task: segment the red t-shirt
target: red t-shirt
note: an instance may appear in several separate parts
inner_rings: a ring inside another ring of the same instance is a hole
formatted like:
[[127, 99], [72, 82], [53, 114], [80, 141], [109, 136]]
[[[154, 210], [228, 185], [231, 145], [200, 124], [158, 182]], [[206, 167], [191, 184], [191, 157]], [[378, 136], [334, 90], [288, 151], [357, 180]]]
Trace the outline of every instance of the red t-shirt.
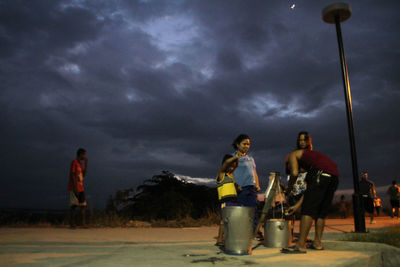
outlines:
[[321, 170], [326, 173], [336, 176], [338, 176], [338, 171], [336, 163], [334, 162], [328, 157], [320, 152], [319, 152], [306, 149], [303, 152], [302, 156], [300, 159], [300, 166], [307, 170], [311, 168], [315, 168], [316, 169]]
[[[74, 159], [71, 164], [70, 169], [70, 176], [68, 186], [68, 191], [73, 191], [73, 183], [75, 183], [76, 187], [78, 192], [82, 192], [84, 191], [83, 182], [83, 163], [82, 163], [76, 159]], [[73, 179], [71, 179], [71, 175], [72, 175]]]

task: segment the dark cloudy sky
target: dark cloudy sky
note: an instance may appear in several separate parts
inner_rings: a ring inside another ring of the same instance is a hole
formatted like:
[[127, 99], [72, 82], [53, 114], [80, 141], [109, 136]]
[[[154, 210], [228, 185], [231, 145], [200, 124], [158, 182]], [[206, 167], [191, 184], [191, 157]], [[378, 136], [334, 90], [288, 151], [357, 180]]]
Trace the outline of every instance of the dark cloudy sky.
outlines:
[[[1, 157], [0, 207], [67, 208], [67, 183], [69, 166], [79, 146], [88, 150], [89, 168], [85, 184], [92, 206], [103, 207], [108, 196], [117, 190], [136, 186], [164, 170], [191, 177], [213, 178], [224, 154], [232, 151], [231, 142], [239, 133], [247, 133], [251, 138], [251, 153], [255, 159], [260, 179], [264, 181], [269, 171], [282, 171], [285, 155], [294, 148], [297, 131], [306, 130], [311, 131], [315, 149], [328, 155], [338, 163], [340, 174], [340, 189], [352, 188], [353, 184], [344, 97], [335, 27], [322, 21], [321, 10], [333, 1], [309, 0], [217, 1], [213, 0], [173, 1], [64, 1], [48, 0], [26, 1], [0, 1], [0, 127]], [[348, 2], [352, 7], [352, 18], [341, 24], [352, 92], [359, 170], [368, 170], [378, 187], [387, 185], [395, 178], [400, 181], [398, 170], [400, 94], [400, 78], [399, 71], [400, 53], [399, 16], [400, 0], [361, 0]]]

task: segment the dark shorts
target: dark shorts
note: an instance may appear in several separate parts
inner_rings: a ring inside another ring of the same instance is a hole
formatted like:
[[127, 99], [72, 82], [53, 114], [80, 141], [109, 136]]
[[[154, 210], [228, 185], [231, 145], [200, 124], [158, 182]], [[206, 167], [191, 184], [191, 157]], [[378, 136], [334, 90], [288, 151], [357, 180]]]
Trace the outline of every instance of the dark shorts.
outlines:
[[373, 213], [374, 211], [373, 198], [371, 198], [363, 196], [362, 199], [363, 197], [363, 204], [365, 211], [369, 213]]
[[78, 192], [78, 193], [77, 197], [80, 204], [84, 203], [86, 202], [85, 193], [86, 192]]
[[77, 192], [76, 194], [72, 191], [70, 191], [70, 205], [71, 207], [78, 206], [86, 206], [86, 203], [85, 192]]
[[317, 170], [311, 170], [307, 172], [306, 180], [307, 184], [307, 188], [304, 194], [304, 199], [301, 208], [301, 214], [310, 216], [315, 219], [320, 218], [325, 218], [328, 214], [328, 210], [331, 204], [336, 190], [338, 185], [338, 177], [334, 176], [328, 177], [320, 175], [318, 180]]
[[238, 200], [237, 205], [240, 206], [248, 207], [252, 207], [255, 209], [254, 224], [254, 228], [256, 227], [258, 223], [258, 219], [257, 204], [257, 192], [254, 186], [246, 186], [241, 188], [243, 189], [239, 191], [238, 192]]
[[398, 200], [390, 200], [391, 206], [392, 208], [396, 208], [400, 206], [400, 201]]
[[237, 201], [239, 206], [252, 207], [256, 208], [257, 206], [257, 194], [256, 190], [254, 186], [246, 186], [241, 189], [243, 190], [238, 191], [238, 197]]

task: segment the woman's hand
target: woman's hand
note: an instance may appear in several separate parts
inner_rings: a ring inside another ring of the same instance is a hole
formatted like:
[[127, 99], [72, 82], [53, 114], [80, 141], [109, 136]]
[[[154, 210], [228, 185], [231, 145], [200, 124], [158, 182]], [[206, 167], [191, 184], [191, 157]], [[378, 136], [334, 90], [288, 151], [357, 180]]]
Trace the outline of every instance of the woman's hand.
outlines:
[[299, 201], [294, 205], [290, 207], [285, 211], [285, 215], [292, 215], [296, 210], [300, 208], [302, 204], [304, 199], [304, 195], [302, 195]]
[[287, 216], [291, 215], [297, 210], [296, 206], [292, 206], [288, 208], [285, 210], [285, 215]]

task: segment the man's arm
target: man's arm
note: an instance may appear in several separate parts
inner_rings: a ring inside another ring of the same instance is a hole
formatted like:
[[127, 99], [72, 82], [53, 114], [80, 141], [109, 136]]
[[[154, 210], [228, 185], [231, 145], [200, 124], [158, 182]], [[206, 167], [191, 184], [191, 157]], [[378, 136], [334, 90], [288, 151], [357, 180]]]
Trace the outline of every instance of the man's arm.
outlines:
[[377, 198], [377, 195], [375, 186], [373, 183], [373, 194], [374, 198]]
[[70, 180], [72, 181], [73, 191], [77, 196], [77, 192], [78, 194], [76, 182], [77, 180], [77, 174], [76, 169], [74, 165], [74, 163], [71, 164], [70, 173]]

